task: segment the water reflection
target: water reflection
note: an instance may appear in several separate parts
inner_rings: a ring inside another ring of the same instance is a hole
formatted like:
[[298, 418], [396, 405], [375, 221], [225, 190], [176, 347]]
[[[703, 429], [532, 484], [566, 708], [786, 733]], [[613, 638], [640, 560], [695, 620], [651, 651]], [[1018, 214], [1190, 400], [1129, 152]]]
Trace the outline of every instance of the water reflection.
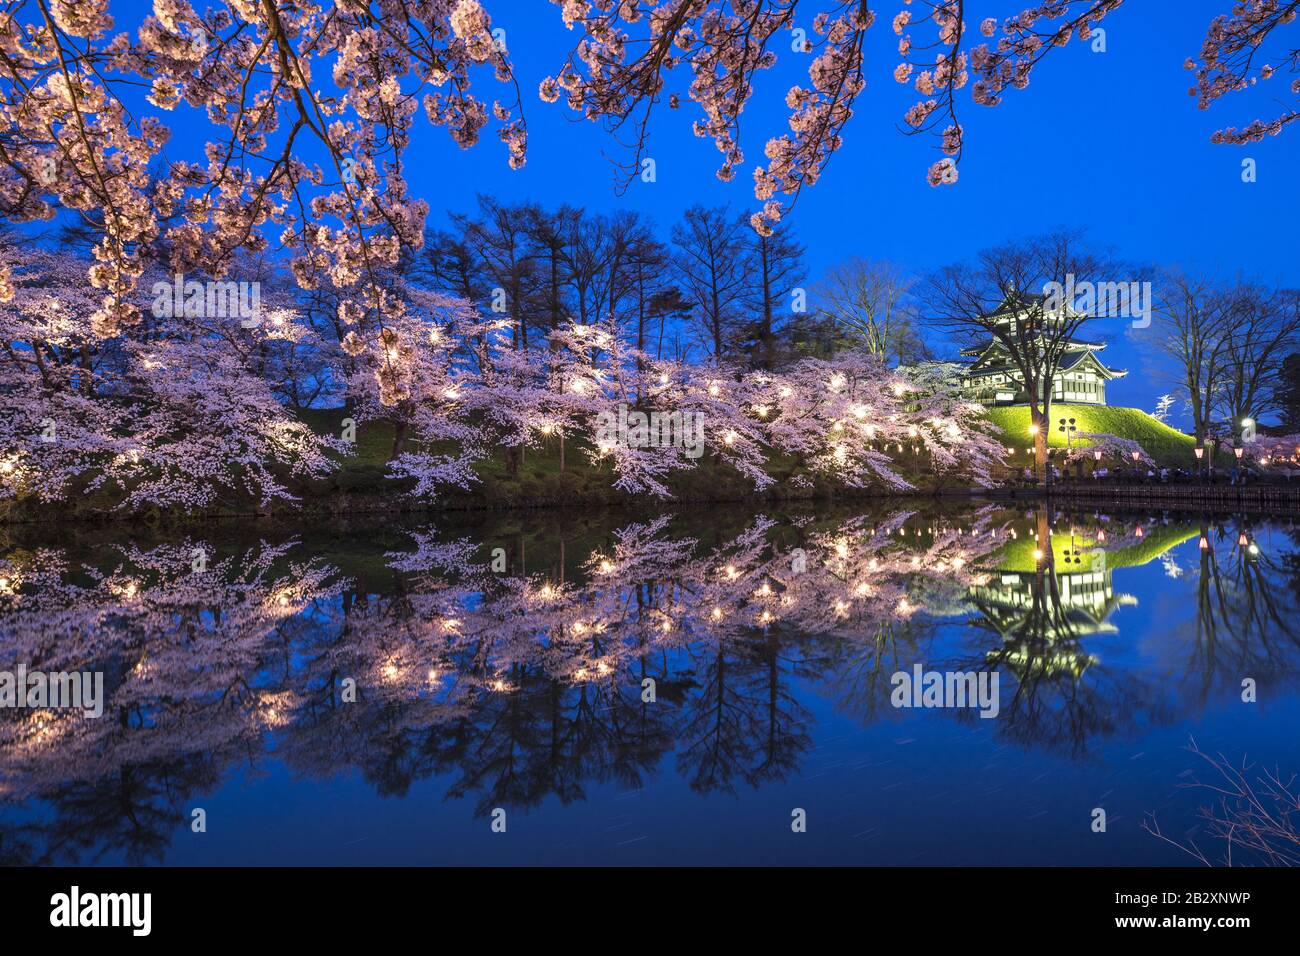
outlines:
[[[801, 775], [817, 735], [816, 703], [826, 699], [861, 726], [900, 718], [889, 702], [891, 675], [919, 663], [938, 670], [999, 670], [1003, 703], [993, 733], [1015, 747], [1084, 759], [1106, 740], [1177, 719], [1244, 674], [1275, 685], [1294, 681], [1300, 641], [1295, 622], [1300, 563], [1292, 535], [1274, 526], [1268, 548], [1246, 521], [1018, 513], [991, 506], [967, 511], [909, 511], [829, 516], [683, 515], [642, 520], [590, 519], [577, 533], [510, 519], [462, 532], [445, 525], [347, 535], [331, 549], [300, 538], [38, 545], [10, 541], [0, 565], [0, 670], [103, 671], [109, 704], [98, 721], [67, 711], [0, 710], [0, 860], [7, 862], [159, 861], [194, 804], [237, 773], [255, 776], [273, 759], [307, 780], [358, 771], [378, 795], [401, 796], [426, 777], [445, 778], [448, 798], [468, 801], [478, 817], [501, 805], [523, 812], [548, 800], [583, 801], [591, 787], [612, 783], [630, 791], [669, 773], [700, 794], [743, 793]], [[1196, 608], [1160, 645], [1151, 667], [1098, 654], [1097, 641], [1124, 636], [1118, 613], [1139, 600], [1125, 589], [1140, 569], [1158, 569]], [[979, 722], [972, 711], [948, 711], [947, 719]]]

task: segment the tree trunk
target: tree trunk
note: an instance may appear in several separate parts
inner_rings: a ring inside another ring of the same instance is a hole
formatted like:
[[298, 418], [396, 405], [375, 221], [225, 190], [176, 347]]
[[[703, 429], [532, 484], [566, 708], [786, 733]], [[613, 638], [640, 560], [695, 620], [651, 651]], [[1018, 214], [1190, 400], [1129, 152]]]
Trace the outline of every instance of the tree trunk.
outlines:
[[394, 438], [389, 461], [395, 460], [404, 452], [407, 440], [408, 432], [408, 423], [402, 421], [395, 424], [394, 432]]

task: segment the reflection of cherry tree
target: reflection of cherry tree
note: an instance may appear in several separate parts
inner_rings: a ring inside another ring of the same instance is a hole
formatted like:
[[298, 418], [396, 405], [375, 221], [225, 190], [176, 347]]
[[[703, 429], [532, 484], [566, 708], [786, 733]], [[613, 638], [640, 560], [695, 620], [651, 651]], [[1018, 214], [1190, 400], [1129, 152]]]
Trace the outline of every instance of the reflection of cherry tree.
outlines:
[[[384, 794], [405, 794], [417, 781], [440, 775], [481, 814], [496, 806], [533, 807], [550, 797], [580, 801], [594, 783], [640, 786], [668, 760], [696, 790], [732, 792], [795, 774], [811, 742], [813, 721], [800, 686], [825, 687], [839, 708], [861, 720], [876, 719], [892, 673], [915, 664], [1003, 672], [1002, 712], [995, 729], [1022, 744], [1079, 754], [1126, 722], [1160, 717], [1163, 703], [1090, 659], [1082, 620], [1064, 597], [1049, 538], [1038, 571], [1005, 571], [1003, 548], [1023, 548], [1007, 511], [989, 508], [950, 516], [913, 513], [712, 522], [704, 539], [679, 530], [685, 516], [663, 517], [612, 529], [593, 524], [580, 560], [501, 569], [481, 539], [420, 527], [376, 569], [347, 581], [292, 543], [251, 548], [192, 570], [201, 542], [119, 548], [96, 560], [73, 563], [60, 550], [11, 551], [0, 568], [0, 627], [13, 638], [0, 665], [105, 671], [109, 703], [103, 720], [12, 710], [0, 724], [4, 799], [40, 801], [45, 817], [14, 835], [53, 860], [107, 845], [146, 858], [162, 854], [192, 795], [216, 788], [238, 762], [259, 762], [274, 742], [275, 757], [311, 780], [355, 770]], [[987, 640], [953, 650], [933, 639], [942, 618], [958, 619], [1014, 574], [1028, 597], [1016, 619]], [[1108, 543], [1141, 544], [1133, 523], [1108, 522]], [[1287, 610], [1256, 606], [1252, 633]], [[1258, 585], [1281, 571], [1266, 562], [1251, 570]]]
[[264, 733], [295, 718], [296, 695], [285, 686], [280, 628], [334, 592], [331, 568], [292, 561], [293, 541], [274, 546], [263, 545], [220, 561], [207, 559], [210, 549], [201, 541], [153, 548], [126, 547], [96, 566], [73, 567], [56, 555], [16, 553], [3, 561], [0, 610], [7, 636], [2, 669], [12, 671], [20, 661], [30, 670], [104, 672], [106, 698], [102, 719], [84, 719], [78, 711], [10, 711], [0, 725], [0, 751], [5, 755], [0, 793], [13, 800], [39, 795], [54, 805], [50, 822], [41, 824], [46, 855], [52, 862], [90, 846], [121, 849], [138, 861], [162, 853], [190, 795], [214, 788], [229, 766], [260, 750]]

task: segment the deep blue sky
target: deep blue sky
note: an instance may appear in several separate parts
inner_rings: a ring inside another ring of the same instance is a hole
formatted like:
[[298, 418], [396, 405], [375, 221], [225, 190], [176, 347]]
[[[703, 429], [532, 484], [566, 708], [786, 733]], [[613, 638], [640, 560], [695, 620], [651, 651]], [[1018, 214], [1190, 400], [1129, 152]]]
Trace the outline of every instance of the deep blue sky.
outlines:
[[[1229, 7], [1229, 0], [1150, 0], [1128, 4], [1105, 20], [1107, 52], [1095, 53], [1083, 42], [1052, 51], [1024, 91], [1011, 91], [997, 108], [976, 107], [963, 95], [959, 116], [966, 130], [966, 150], [957, 185], [932, 189], [925, 181], [926, 168], [941, 155], [930, 137], [907, 137], [897, 129], [917, 93], [892, 81], [897, 39], [889, 23], [901, 3], [879, 6], [866, 51], [868, 85], [845, 132], [845, 143], [817, 185], [804, 193], [790, 219], [807, 253], [809, 286], [830, 266], [848, 256], [890, 260], [917, 274], [968, 256], [986, 246], [1058, 227], [1084, 228], [1093, 242], [1134, 263], [1169, 264], [1283, 285], [1296, 285], [1292, 233], [1300, 208], [1294, 176], [1300, 156], [1300, 128], [1246, 147], [1215, 146], [1208, 141], [1213, 130], [1281, 111], [1270, 95], [1284, 97], [1292, 76], [1282, 73], [1266, 86], [1230, 96], [1203, 113], [1187, 92], [1193, 77], [1181, 64], [1198, 50], [1209, 20]], [[495, 26], [503, 27], [524, 97], [530, 144], [527, 167], [511, 172], [503, 146], [489, 133], [473, 150], [460, 151], [443, 131], [418, 118], [406, 169], [414, 192], [432, 205], [431, 226], [445, 225], [447, 211], [471, 212], [476, 191], [553, 206], [568, 202], [595, 211], [634, 208], [656, 219], [663, 234], [686, 207], [698, 202], [753, 209], [752, 172], [769, 137], [786, 131], [785, 93], [793, 83], [807, 84], [808, 55], [790, 52], [787, 35], [779, 38], [777, 67], [765, 74], [742, 119], [746, 162], [730, 185], [715, 179], [719, 155], [711, 140], [693, 137], [690, 126], [699, 113], [687, 99], [676, 113], [661, 108], [651, 129], [650, 155], [657, 161], [657, 183], [635, 183], [618, 197], [610, 157], [628, 156], [598, 125], [577, 121], [562, 103], [543, 104], [535, 93], [541, 78], [555, 73], [579, 34], [565, 30], [558, 7], [543, 0], [488, 0]], [[1112, 342], [1103, 358], [1131, 374], [1111, 387], [1110, 402], [1152, 409], [1159, 394], [1172, 388], [1151, 345], [1160, 325], [1138, 333], [1121, 320], [1099, 320], [1088, 336]], [[169, 159], [196, 159], [209, 130], [200, 113], [183, 108], [161, 116], [175, 133], [165, 152]], [[1012, 2], [968, 3], [967, 25], [1018, 10]], [[479, 68], [473, 86], [481, 98], [509, 100], [511, 91]], [[114, 5], [119, 28], [138, 29], [131, 4]], [[1242, 158], [1257, 160], [1258, 182], [1241, 182]], [[911, 30], [918, 43], [931, 32], [928, 27]], [[800, 24], [809, 29], [815, 3]]]
[[[1024, 91], [1012, 91], [996, 109], [965, 104], [959, 115], [966, 131], [966, 150], [957, 185], [935, 189], [925, 184], [924, 171], [940, 154], [928, 138], [900, 134], [901, 114], [918, 96], [890, 76], [897, 60], [890, 5], [879, 7], [867, 50], [868, 85], [845, 132], [845, 143], [818, 184], [802, 195], [792, 219], [806, 248], [810, 280], [843, 257], [887, 258], [917, 273], [964, 257], [989, 244], [1059, 226], [1086, 229], [1091, 240], [1128, 260], [1209, 270], [1226, 278], [1241, 273], [1273, 284], [1296, 284], [1292, 232], [1300, 210], [1294, 177], [1300, 155], [1300, 129], [1243, 148], [1210, 144], [1212, 131], [1274, 114], [1264, 92], [1284, 95], [1290, 76], [1275, 77], [1272, 88], [1236, 94], [1201, 112], [1187, 92], [1193, 78], [1182, 62], [1198, 50], [1209, 21], [1228, 7], [1227, 0], [1168, 0], [1127, 5], [1106, 19], [1106, 53], [1077, 42], [1051, 53]], [[440, 131], [428, 131], [428, 164], [412, 178], [435, 208], [470, 209], [474, 190], [543, 204], [576, 203], [593, 210], [638, 209], [666, 225], [695, 201], [753, 207], [751, 172], [768, 137], [786, 131], [785, 91], [795, 82], [807, 83], [808, 58], [778, 45], [779, 64], [764, 77], [743, 118], [745, 166], [730, 185], [715, 179], [718, 154], [711, 140], [694, 138], [689, 125], [698, 114], [688, 101], [675, 114], [664, 109], [652, 126], [650, 155], [657, 159], [657, 183], [635, 183], [622, 198], [614, 195], [612, 166], [601, 152], [618, 154], [618, 146], [594, 124], [573, 122], [563, 103], [543, 104], [534, 96], [539, 79], [554, 72], [577, 35], [566, 30], [551, 3], [495, 3], [495, 25], [502, 26], [523, 88], [530, 133], [529, 164], [517, 173], [505, 168], [503, 147], [488, 141], [465, 153], [449, 145]], [[1150, 409], [1168, 384], [1158, 380], [1149, 341], [1158, 325], [1140, 334], [1119, 320], [1099, 320], [1097, 332], [1112, 343], [1105, 357], [1131, 374], [1111, 387], [1111, 402]], [[1007, 3], [970, 3], [966, 23], [1009, 12]], [[1257, 160], [1257, 183], [1241, 182], [1241, 159]]]

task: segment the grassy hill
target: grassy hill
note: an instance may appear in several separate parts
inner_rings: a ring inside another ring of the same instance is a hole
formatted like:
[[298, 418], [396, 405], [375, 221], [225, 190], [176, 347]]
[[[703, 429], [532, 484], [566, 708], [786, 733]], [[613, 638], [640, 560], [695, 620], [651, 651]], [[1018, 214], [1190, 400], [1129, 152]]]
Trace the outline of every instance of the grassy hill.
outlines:
[[[591, 463], [580, 441], [571, 439], [567, 444], [564, 471], [560, 471], [558, 445], [554, 439], [544, 449], [527, 449], [514, 474], [510, 474], [501, 448], [474, 465], [480, 479], [467, 493], [449, 489], [438, 495], [439, 505], [454, 507], [501, 507], [567, 504], [654, 504], [648, 496], [627, 494], [614, 488], [612, 468]], [[815, 472], [797, 457], [771, 452], [766, 467], [775, 484], [763, 492], [755, 492], [750, 480], [727, 464], [706, 453], [694, 469], [671, 473], [664, 479], [676, 502], [764, 500], [779, 501], [797, 498], [851, 497], [862, 494]], [[293, 490], [310, 498], [332, 500], [339, 504], [341, 499], [401, 497], [415, 482], [384, 477], [393, 439], [393, 426], [384, 422], [368, 422], [357, 427], [355, 453], [340, 460], [340, 468], [331, 475]], [[925, 455], [903, 454], [895, 458], [896, 469], [924, 493], [966, 486], [959, 477], [934, 475]], [[344, 410], [336, 408], [302, 410], [298, 416], [318, 434], [340, 435]]]
[[[1050, 447], [1066, 447], [1066, 435], [1057, 429], [1060, 418], [1075, 418], [1080, 433], [1107, 433], [1136, 441], [1160, 463], [1171, 466], [1191, 467], [1195, 463], [1193, 438], [1157, 420], [1146, 412], [1131, 408], [1060, 404], [1053, 404], [1051, 410]], [[1030, 420], [1028, 407], [990, 407], [988, 417], [1001, 429], [1003, 443], [1019, 449], [1027, 448], [1031, 443], [1028, 431]]]

